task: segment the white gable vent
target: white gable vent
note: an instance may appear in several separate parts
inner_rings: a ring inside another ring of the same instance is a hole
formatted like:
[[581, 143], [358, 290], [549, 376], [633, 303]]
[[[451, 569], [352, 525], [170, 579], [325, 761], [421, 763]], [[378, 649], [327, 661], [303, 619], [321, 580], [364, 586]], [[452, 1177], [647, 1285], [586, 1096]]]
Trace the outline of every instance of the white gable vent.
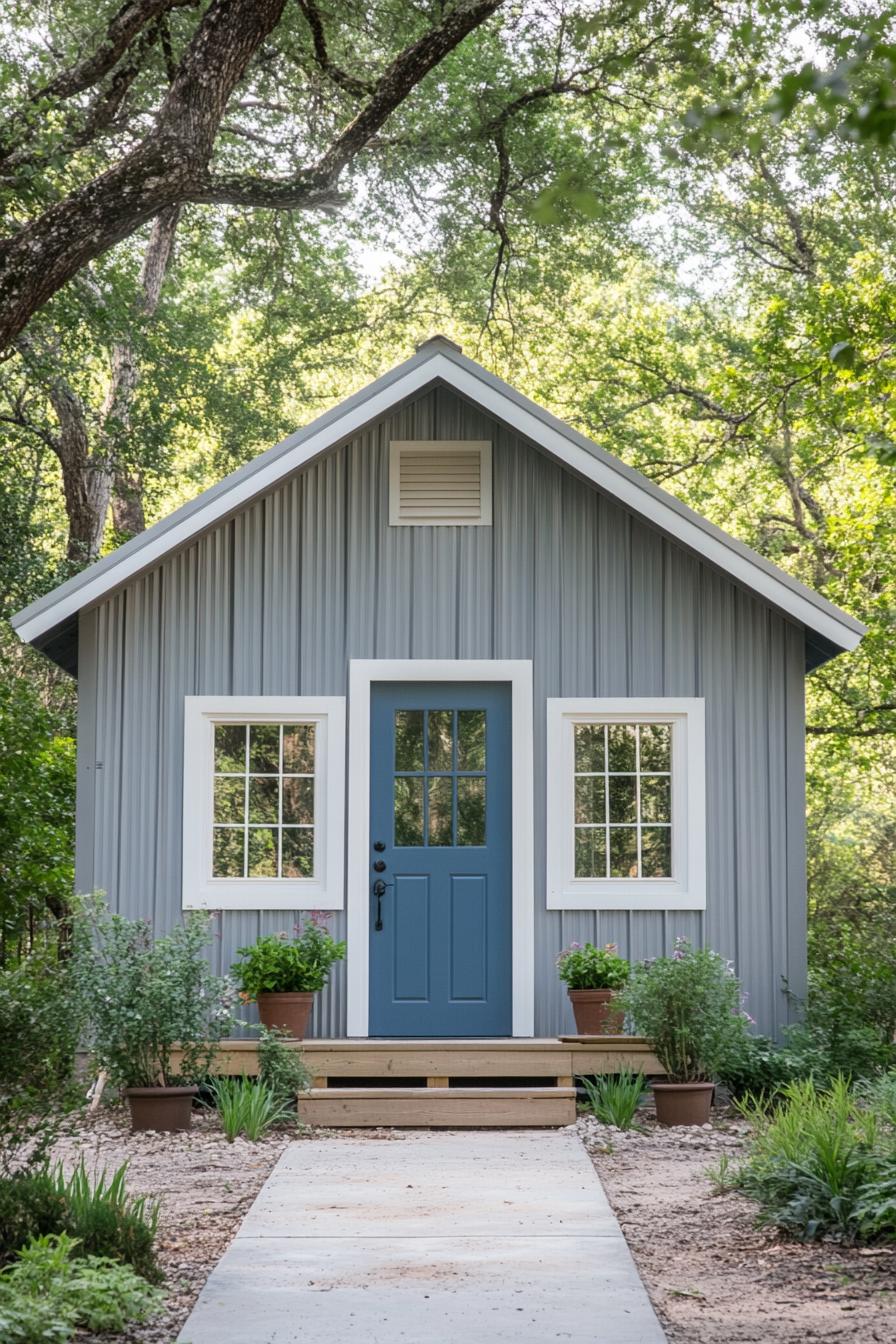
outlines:
[[491, 443], [487, 441], [426, 440], [422, 441], [391, 441], [390, 446], [390, 478], [389, 521], [391, 525], [492, 525], [492, 492]]

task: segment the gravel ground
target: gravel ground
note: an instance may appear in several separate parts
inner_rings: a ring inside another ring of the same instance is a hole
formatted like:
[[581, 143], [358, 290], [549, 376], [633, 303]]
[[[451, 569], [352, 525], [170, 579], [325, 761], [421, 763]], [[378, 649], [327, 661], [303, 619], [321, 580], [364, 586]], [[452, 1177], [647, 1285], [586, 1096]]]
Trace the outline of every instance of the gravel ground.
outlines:
[[806, 1341], [865, 1344], [896, 1339], [896, 1250], [889, 1248], [850, 1249], [831, 1242], [809, 1245], [794, 1244], [756, 1227], [755, 1206], [738, 1193], [715, 1195], [705, 1173], [725, 1153], [735, 1161], [743, 1149], [746, 1128], [741, 1122], [720, 1120], [702, 1129], [659, 1129], [651, 1118], [645, 1121], [644, 1132], [622, 1132], [601, 1125], [592, 1117], [581, 1117], [577, 1127], [591, 1155], [653, 1301], [672, 1344], [802, 1344]]

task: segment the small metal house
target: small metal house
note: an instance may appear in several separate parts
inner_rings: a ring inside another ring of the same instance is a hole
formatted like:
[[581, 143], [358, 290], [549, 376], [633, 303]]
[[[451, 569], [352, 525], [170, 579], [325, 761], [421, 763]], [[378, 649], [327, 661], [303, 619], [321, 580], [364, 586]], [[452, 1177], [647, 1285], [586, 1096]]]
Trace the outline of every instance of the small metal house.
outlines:
[[257, 934], [290, 927], [307, 910], [328, 910], [349, 952], [315, 1010], [315, 1036], [440, 1039], [556, 1036], [573, 1028], [554, 960], [570, 940], [614, 943], [632, 960], [668, 951], [677, 935], [710, 944], [736, 963], [760, 1028], [773, 1034], [789, 1014], [784, 981], [798, 994], [805, 978], [804, 673], [859, 642], [864, 627], [465, 357], [451, 342], [436, 336], [401, 365], [28, 608], [14, 619], [19, 635], [79, 678], [77, 888], [106, 890], [112, 906], [165, 930], [189, 907], [221, 911], [214, 956], [224, 969]]

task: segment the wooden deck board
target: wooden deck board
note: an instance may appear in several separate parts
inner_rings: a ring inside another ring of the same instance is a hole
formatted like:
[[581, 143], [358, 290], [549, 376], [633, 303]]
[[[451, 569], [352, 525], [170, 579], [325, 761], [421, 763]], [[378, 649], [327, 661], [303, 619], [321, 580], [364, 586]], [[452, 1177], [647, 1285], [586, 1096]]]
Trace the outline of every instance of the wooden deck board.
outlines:
[[461, 1088], [367, 1088], [329, 1087], [325, 1089], [314, 1089], [299, 1099], [299, 1116], [306, 1123], [324, 1127], [371, 1127], [375, 1126], [441, 1128], [476, 1127], [557, 1127], [574, 1123], [576, 1111], [576, 1094], [574, 1088]]

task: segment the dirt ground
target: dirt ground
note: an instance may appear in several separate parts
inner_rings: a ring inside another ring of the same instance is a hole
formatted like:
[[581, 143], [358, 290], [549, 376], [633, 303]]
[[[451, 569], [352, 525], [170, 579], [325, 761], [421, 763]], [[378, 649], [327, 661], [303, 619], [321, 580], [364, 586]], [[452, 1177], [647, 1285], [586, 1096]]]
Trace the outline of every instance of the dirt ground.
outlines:
[[[583, 1116], [577, 1125], [618, 1217], [671, 1344], [803, 1344], [808, 1341], [860, 1344], [890, 1344], [896, 1337], [896, 1248], [852, 1249], [829, 1243], [807, 1246], [790, 1244], [756, 1228], [754, 1206], [737, 1194], [714, 1195], [704, 1172], [726, 1153], [735, 1160], [743, 1146], [744, 1126], [723, 1119], [707, 1130], [661, 1130], [648, 1118], [643, 1131], [623, 1134]], [[80, 1344], [173, 1344], [203, 1284], [287, 1143], [299, 1135], [282, 1133], [255, 1144], [242, 1140], [227, 1144], [213, 1116], [195, 1116], [192, 1132], [182, 1135], [130, 1134], [125, 1111], [115, 1108], [84, 1120], [57, 1145], [56, 1153], [70, 1168], [83, 1153], [88, 1169], [113, 1169], [128, 1160], [128, 1189], [160, 1199], [161, 1207], [158, 1253], [166, 1278], [166, 1309], [151, 1322], [117, 1337], [78, 1335]], [[316, 1137], [366, 1137], [372, 1140], [402, 1140], [401, 1130], [316, 1132]]]
[[809, 1341], [863, 1344], [896, 1339], [896, 1248], [854, 1249], [826, 1242], [815, 1245], [793, 1244], [756, 1227], [755, 1206], [737, 1193], [714, 1195], [704, 1172], [726, 1153], [735, 1161], [743, 1146], [744, 1125], [723, 1119], [707, 1130], [661, 1130], [648, 1120], [645, 1133], [620, 1133], [587, 1117], [578, 1125], [670, 1341], [674, 1344], [799, 1344]]

